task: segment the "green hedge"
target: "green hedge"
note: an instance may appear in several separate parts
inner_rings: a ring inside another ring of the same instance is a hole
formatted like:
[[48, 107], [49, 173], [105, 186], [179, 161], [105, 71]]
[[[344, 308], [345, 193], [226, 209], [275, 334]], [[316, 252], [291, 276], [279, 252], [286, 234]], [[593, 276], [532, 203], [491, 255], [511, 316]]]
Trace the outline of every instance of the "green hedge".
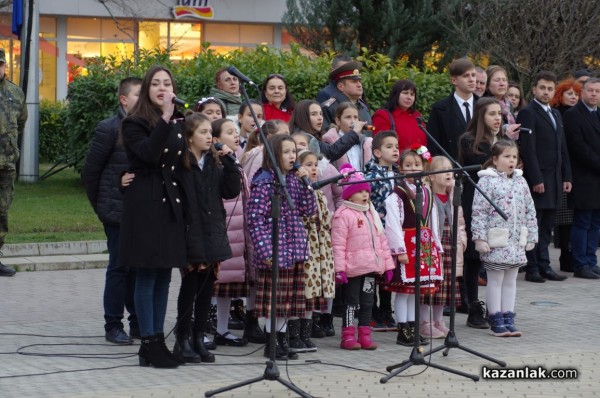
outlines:
[[39, 129], [40, 134], [39, 139], [39, 152], [40, 162], [53, 163], [58, 161], [65, 153], [67, 149], [67, 145], [68, 135], [65, 129], [65, 121], [67, 113], [67, 109], [64, 102], [57, 102], [46, 100], [42, 100], [40, 104], [39, 119], [40, 128]]
[[[142, 76], [149, 67], [155, 64], [161, 64], [171, 69], [175, 77], [179, 97], [187, 100], [191, 103], [206, 95], [214, 84], [215, 72], [222, 67], [233, 65], [257, 82], [262, 82], [270, 73], [281, 73], [286, 77], [288, 88], [297, 100], [315, 98], [318, 91], [328, 83], [328, 75], [333, 54], [311, 57], [304, 55], [296, 45], [289, 51], [283, 51], [260, 45], [250, 51], [237, 51], [225, 55], [214, 53], [206, 42], [196, 57], [178, 62], [170, 62], [168, 52], [158, 50], [145, 51], [139, 55], [138, 63], [131, 59], [120, 63], [114, 57], [102, 57], [87, 66], [87, 74], [75, 78], [69, 87], [69, 102], [65, 124], [65, 129], [68, 135], [68, 150], [63, 161], [74, 165], [80, 172], [91, 136], [97, 123], [115, 112], [118, 101], [116, 92], [119, 80], [128, 76]], [[416, 83], [418, 90], [417, 107], [426, 117], [432, 104], [449, 93], [451, 89], [448, 75], [408, 68], [404, 62], [393, 63], [387, 55], [371, 54], [364, 48], [362, 54], [358, 59], [364, 63], [363, 80], [367, 100], [374, 112], [386, 101], [391, 87], [397, 79], [410, 78]], [[257, 92], [249, 88], [249, 96], [258, 97]]]

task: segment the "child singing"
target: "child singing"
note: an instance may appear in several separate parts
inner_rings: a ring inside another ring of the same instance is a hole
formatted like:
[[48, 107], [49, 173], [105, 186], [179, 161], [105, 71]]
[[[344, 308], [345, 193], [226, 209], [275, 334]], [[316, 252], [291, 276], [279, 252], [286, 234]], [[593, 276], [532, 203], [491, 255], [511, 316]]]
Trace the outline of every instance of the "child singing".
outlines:
[[277, 333], [276, 359], [298, 359], [298, 354], [290, 352], [286, 331], [288, 318], [292, 317], [305, 318], [305, 285], [303, 265], [309, 257], [306, 231], [300, 217], [314, 215], [317, 210], [315, 196], [312, 191], [302, 184], [299, 178], [308, 176], [306, 169], [302, 167], [294, 172], [294, 164], [296, 160], [296, 144], [289, 135], [274, 135], [268, 139], [268, 143], [274, 154], [279, 167], [285, 176], [287, 189], [294, 203], [294, 210], [289, 207], [286, 197], [277, 192], [281, 205], [281, 212], [279, 220], [278, 253], [273, 253], [272, 240], [273, 230], [271, 208], [275, 179], [274, 167], [267, 153], [264, 154], [263, 166], [257, 172], [253, 179], [248, 207], [248, 227], [253, 246], [253, 265], [256, 269], [257, 276], [256, 316], [266, 318], [271, 317], [271, 285], [273, 254], [278, 256], [278, 272], [276, 304], [276, 330], [271, 330], [271, 322], [266, 320], [267, 342], [265, 349], [265, 356], [269, 356], [270, 333]]
[[[443, 282], [433, 295], [421, 295], [420, 330], [420, 336], [435, 338], [445, 338], [449, 331], [443, 319], [443, 306], [450, 306], [451, 292], [452, 248], [452, 228], [454, 215], [452, 201], [452, 194], [455, 180], [451, 171], [446, 173], [432, 174], [428, 178], [430, 182], [438, 220], [438, 229], [437, 234], [440, 238], [443, 250], [442, 258], [443, 264]], [[458, 226], [456, 260], [456, 275], [462, 278], [463, 266], [463, 253], [466, 248], [467, 240], [464, 220], [461, 207], [458, 207]], [[436, 156], [432, 160], [428, 171], [439, 171], [453, 169], [450, 161], [445, 156]], [[458, 283], [456, 283], [455, 305], [460, 305], [461, 299]]]
[[534, 203], [527, 183], [523, 176], [522, 170], [516, 168], [518, 161], [518, 147], [514, 141], [501, 140], [492, 145], [491, 158], [485, 165], [487, 169], [478, 172], [479, 180], [478, 185], [496, 205], [508, 215], [508, 220], [504, 220], [477, 190], [473, 202], [472, 231], [475, 248], [480, 254], [482, 263], [487, 271], [488, 279], [486, 297], [491, 334], [500, 337], [518, 337], [522, 334], [515, 326], [516, 281], [519, 267], [527, 263], [525, 252], [533, 249], [538, 239], [538, 230]]
[[[339, 169], [342, 174], [353, 173], [344, 181], [357, 183], [344, 186], [343, 193], [344, 202], [336, 211], [332, 224], [332, 241], [337, 283], [343, 284], [342, 291], [345, 307], [342, 320], [341, 348], [349, 350], [365, 349], [374, 350], [378, 345], [372, 341], [370, 326], [376, 276], [383, 276], [388, 282], [391, 278], [394, 265], [382, 223], [369, 198], [371, 188], [361, 173], [357, 173], [350, 165], [346, 164]], [[358, 340], [354, 323], [355, 313], [358, 308]]]

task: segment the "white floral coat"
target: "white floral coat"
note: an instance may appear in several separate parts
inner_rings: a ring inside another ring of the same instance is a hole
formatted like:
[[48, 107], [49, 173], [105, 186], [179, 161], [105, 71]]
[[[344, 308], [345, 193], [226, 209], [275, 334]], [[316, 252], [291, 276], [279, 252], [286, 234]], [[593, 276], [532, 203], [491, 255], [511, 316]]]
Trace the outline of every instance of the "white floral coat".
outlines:
[[538, 242], [538, 230], [535, 207], [529, 188], [521, 170], [516, 168], [513, 175], [510, 179], [505, 173], [499, 172], [492, 167], [478, 172], [479, 180], [478, 185], [498, 207], [508, 215], [508, 220], [504, 220], [477, 190], [475, 194], [472, 209], [472, 241], [479, 240], [488, 241], [488, 233], [491, 228], [500, 228], [509, 229], [508, 246], [493, 248], [489, 253], [481, 254], [480, 258], [484, 263], [513, 265], [518, 264], [526, 264], [525, 245], [519, 245], [521, 227], [527, 228], [527, 237], [526, 242]]

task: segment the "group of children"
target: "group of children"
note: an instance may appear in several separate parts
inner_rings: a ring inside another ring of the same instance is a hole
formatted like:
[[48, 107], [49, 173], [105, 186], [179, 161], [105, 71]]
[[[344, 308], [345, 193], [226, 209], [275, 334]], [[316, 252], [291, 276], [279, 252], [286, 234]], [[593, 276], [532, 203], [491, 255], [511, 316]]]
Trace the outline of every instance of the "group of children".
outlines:
[[[238, 179], [243, 187], [235, 198], [223, 196], [205, 200], [225, 200], [226, 232], [235, 258], [220, 263], [215, 285], [218, 307], [217, 344], [244, 345], [249, 341], [266, 343], [264, 354], [268, 356], [270, 333], [277, 333], [276, 359], [296, 359], [299, 352], [317, 351], [311, 338], [314, 312], [323, 312], [329, 336], [335, 334], [331, 321], [331, 304], [337, 289], [344, 306], [340, 347], [349, 350], [378, 348], [372, 339], [370, 325], [376, 285], [382, 291], [395, 293], [394, 309], [398, 324], [397, 344], [410, 346], [427, 338], [444, 338], [449, 331], [443, 319], [443, 308], [450, 305], [453, 218], [459, 218], [456, 255], [457, 275], [461, 276], [462, 256], [467, 240], [461, 208], [454, 214], [451, 198], [454, 184], [451, 161], [443, 156], [431, 157], [426, 147], [417, 144], [400, 152], [396, 132], [384, 130], [371, 139], [360, 134], [360, 140], [337, 159], [329, 159], [324, 155], [340, 151], [336, 144], [344, 135], [363, 130], [356, 107], [347, 102], [337, 108], [336, 127], [321, 137], [322, 113], [317, 103], [296, 107], [306, 114], [293, 116], [290, 125], [271, 121], [264, 128], [269, 134], [268, 143], [285, 178], [287, 191], [292, 199], [293, 207], [279, 189], [273, 164], [259, 138], [257, 128], [247, 105], [241, 106], [238, 125], [224, 118], [225, 112], [218, 100], [204, 98], [186, 120], [205, 114], [198, 123], [186, 123], [189, 150], [198, 157], [201, 172], [205, 161], [217, 162], [218, 167], [210, 168], [221, 181], [222, 190], [203, 190], [202, 195], [221, 194], [226, 191], [227, 179]], [[473, 239], [488, 273], [487, 299], [493, 334], [497, 336], [521, 336], [514, 324], [517, 267], [526, 263], [525, 254], [538, 239], [533, 203], [521, 171], [517, 169], [518, 149], [514, 142], [502, 140], [494, 144], [488, 168], [480, 172], [480, 188], [510, 216], [504, 221], [478, 192], [475, 196], [472, 211]], [[253, 329], [242, 337], [234, 336], [227, 328], [229, 299], [246, 296], [247, 322]], [[276, 330], [271, 330], [271, 276], [274, 255], [277, 255], [278, 274], [275, 315]], [[272, 205], [275, 198], [281, 203], [277, 253], [273, 252]], [[224, 172], [217, 155], [234, 155], [242, 161], [234, 175]], [[339, 173], [344, 176], [340, 185], [331, 184], [315, 190], [303, 183], [302, 177], [313, 183]], [[202, 346], [202, 334], [191, 344], [201, 347], [201, 362], [214, 360]], [[196, 359], [183, 340], [178, 339], [179, 349], [190, 362]], [[420, 296], [415, 298], [415, 269], [418, 265], [420, 272]], [[422, 186], [423, 204], [415, 206], [417, 185]], [[405, 178], [400, 174], [438, 172], [425, 177]], [[419, 300], [420, 325], [415, 325], [415, 300]], [[261, 104], [251, 103], [253, 111], [262, 118]], [[207, 297], [198, 295], [196, 305], [206, 306]], [[180, 301], [181, 314], [193, 303]], [[415, 254], [417, 238], [420, 244], [420, 259]], [[457, 287], [455, 302], [460, 304], [460, 293]], [[262, 335], [261, 323], [265, 326], [266, 336]], [[420, 228], [420, 236], [416, 236], [417, 222]]]

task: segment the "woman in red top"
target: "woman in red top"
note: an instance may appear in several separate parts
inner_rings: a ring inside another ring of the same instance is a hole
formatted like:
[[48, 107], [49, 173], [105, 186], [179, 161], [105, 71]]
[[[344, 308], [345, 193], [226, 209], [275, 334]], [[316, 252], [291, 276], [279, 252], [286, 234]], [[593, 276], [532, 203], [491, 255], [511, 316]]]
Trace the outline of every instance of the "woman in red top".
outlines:
[[415, 109], [416, 87], [412, 81], [408, 80], [398, 80], [393, 86], [389, 97], [383, 108], [376, 111], [372, 118], [375, 129], [373, 134], [375, 135], [382, 131], [391, 130], [395, 131], [398, 137], [399, 151], [410, 148], [412, 144], [418, 143], [427, 147], [427, 139], [425, 134], [420, 128], [417, 118], [421, 118], [421, 114]]
[[272, 74], [267, 77], [262, 86], [261, 99], [263, 104], [264, 120], [270, 120], [279, 119], [289, 123], [295, 104], [292, 94], [287, 91], [287, 84], [283, 76], [278, 74]]

